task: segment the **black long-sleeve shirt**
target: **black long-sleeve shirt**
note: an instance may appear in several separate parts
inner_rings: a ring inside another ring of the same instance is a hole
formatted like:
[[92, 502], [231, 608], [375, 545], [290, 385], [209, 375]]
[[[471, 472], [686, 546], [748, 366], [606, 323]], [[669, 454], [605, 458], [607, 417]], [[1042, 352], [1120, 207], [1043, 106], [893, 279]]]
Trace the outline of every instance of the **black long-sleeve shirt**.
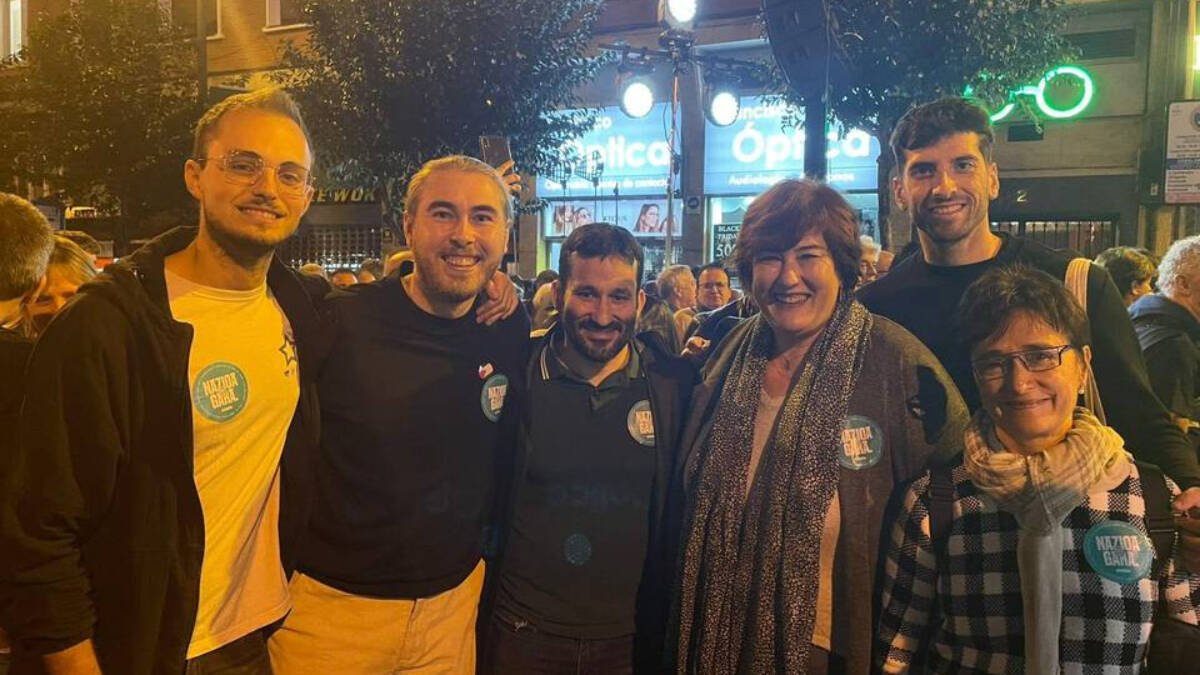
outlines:
[[[1105, 270], [1093, 265], [1088, 273], [1088, 315], [1092, 339], [1093, 369], [1109, 423], [1125, 440], [1138, 459], [1156, 464], [1183, 488], [1200, 485], [1200, 464], [1182, 432], [1172, 423], [1166, 409], [1152, 391], [1139, 345], [1119, 293]], [[986, 272], [1001, 265], [1024, 264], [1062, 280], [1072, 256], [1043, 246], [1036, 242], [1000, 233], [1003, 243], [998, 255], [988, 261], [953, 267], [928, 265], [921, 255], [911, 256], [895, 266], [888, 275], [859, 289], [858, 299], [871, 311], [898, 322], [926, 344], [948, 370], [972, 412], [980, 406], [980, 398], [971, 372], [969, 352], [957, 329], [958, 304], [967, 287]]]

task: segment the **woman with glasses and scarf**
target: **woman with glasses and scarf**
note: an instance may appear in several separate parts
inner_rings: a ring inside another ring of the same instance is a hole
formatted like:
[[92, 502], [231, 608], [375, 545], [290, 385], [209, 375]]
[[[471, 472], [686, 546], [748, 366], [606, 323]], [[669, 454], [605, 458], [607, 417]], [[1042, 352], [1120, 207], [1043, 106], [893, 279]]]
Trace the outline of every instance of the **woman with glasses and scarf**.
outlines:
[[679, 673], [868, 673], [872, 628], [872, 587], [885, 505], [895, 485], [917, 475], [935, 455], [948, 460], [959, 446], [967, 412], [957, 390], [931, 353], [909, 333], [890, 321], [870, 314], [852, 298], [859, 274], [860, 242], [854, 210], [836, 190], [816, 182], [787, 180], [765, 191], [748, 208], [732, 259], [761, 312], [740, 322], [714, 350], [696, 390], [682, 445], [679, 471], [681, 543], [671, 656]]
[[961, 302], [959, 320], [983, 403], [965, 433], [962, 457], [939, 475], [927, 472], [907, 489], [887, 546], [876, 659], [883, 672], [962, 672], [1056, 674], [1060, 672], [1140, 673], [1158, 608], [1169, 618], [1196, 625], [1200, 582], [1172, 560], [1159, 561], [1147, 527], [1147, 503], [1157, 492], [1163, 511], [1178, 489], [1155, 469], [1133, 462], [1120, 436], [1077, 403], [1090, 375], [1087, 318], [1063, 284], [1042, 272], [1019, 266], [990, 271], [969, 287]]

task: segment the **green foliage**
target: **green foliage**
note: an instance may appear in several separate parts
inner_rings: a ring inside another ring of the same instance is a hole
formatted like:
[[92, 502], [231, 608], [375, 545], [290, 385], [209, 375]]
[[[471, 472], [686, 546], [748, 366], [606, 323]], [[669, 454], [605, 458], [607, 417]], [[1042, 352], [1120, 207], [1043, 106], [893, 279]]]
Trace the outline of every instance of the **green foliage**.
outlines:
[[1060, 34], [1068, 17], [1064, 0], [833, 0], [830, 6], [836, 20], [837, 41], [850, 64], [850, 77], [831, 86], [831, 107], [842, 122], [886, 136], [898, 118], [912, 105], [948, 95], [961, 95], [968, 84], [991, 111], [1003, 105], [1010, 90], [1038, 80], [1045, 71], [1071, 57], [1073, 52]]
[[[6, 169], [23, 180], [46, 181], [71, 201], [120, 212], [128, 224], [140, 224], [182, 213], [192, 203], [181, 182], [182, 162], [190, 150], [190, 127], [197, 115], [196, 55], [186, 33], [173, 25], [157, 0], [75, 0], [64, 13], [33, 22], [23, 62], [0, 73], [0, 128], [6, 129], [0, 150], [14, 160]], [[133, 237], [150, 233], [133, 230]], [[11, 182], [12, 175], [0, 179]]]
[[576, 103], [575, 89], [593, 79], [600, 60], [588, 56], [588, 45], [602, 0], [391, 0], [343, 0], [339, 2], [308, 0], [302, 8], [312, 28], [307, 45], [288, 45], [285, 60], [291, 67], [283, 82], [299, 98], [314, 137], [324, 181], [371, 187], [392, 203], [404, 182], [424, 161], [450, 153], [477, 154], [479, 135], [509, 136], [520, 171], [528, 173], [548, 170], [555, 163], [559, 146], [581, 132], [591, 120], [585, 115], [550, 115], [550, 111]]

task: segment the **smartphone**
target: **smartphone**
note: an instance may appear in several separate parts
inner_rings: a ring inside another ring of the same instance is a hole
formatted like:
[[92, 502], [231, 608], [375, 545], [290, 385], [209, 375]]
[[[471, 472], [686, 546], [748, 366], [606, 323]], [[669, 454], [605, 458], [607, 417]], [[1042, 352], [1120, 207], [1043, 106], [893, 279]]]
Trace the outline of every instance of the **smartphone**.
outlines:
[[481, 153], [480, 158], [486, 163], [494, 167], [498, 167], [512, 158], [509, 138], [501, 136], [480, 136], [479, 140]]

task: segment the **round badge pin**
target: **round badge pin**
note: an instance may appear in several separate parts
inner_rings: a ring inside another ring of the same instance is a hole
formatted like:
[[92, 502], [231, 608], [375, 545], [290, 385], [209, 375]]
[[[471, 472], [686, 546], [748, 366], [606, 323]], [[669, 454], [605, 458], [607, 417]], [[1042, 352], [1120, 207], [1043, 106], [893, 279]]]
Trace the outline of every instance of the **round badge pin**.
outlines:
[[492, 375], [485, 380], [480, 395], [481, 408], [486, 418], [493, 422], [497, 422], [502, 412], [507, 392], [509, 381], [505, 375], [497, 373]]
[[849, 415], [844, 419], [840, 446], [839, 461], [842, 466], [851, 470], [863, 470], [873, 467], [882, 459], [884, 438], [881, 427], [868, 417], [857, 415]]
[[590, 559], [592, 555], [592, 546], [590, 540], [583, 534], [576, 533], [568, 536], [564, 542], [564, 556], [569, 563], [576, 566], [581, 566], [586, 564]]
[[225, 362], [215, 362], [202, 369], [195, 378], [192, 390], [193, 404], [203, 417], [215, 422], [225, 422], [234, 418], [245, 408], [248, 398], [248, 384], [244, 373], [235, 365]]
[[1088, 530], [1084, 536], [1084, 549], [1085, 559], [1096, 573], [1109, 580], [1119, 584], [1133, 583], [1146, 577], [1150, 572], [1154, 556], [1153, 544], [1146, 535], [1129, 523], [1122, 521], [1110, 520], [1099, 523]]
[[651, 447], [655, 445], [655, 437], [654, 422], [649, 400], [641, 400], [634, 404], [630, 409], [627, 416], [627, 427], [631, 437], [643, 446]]

